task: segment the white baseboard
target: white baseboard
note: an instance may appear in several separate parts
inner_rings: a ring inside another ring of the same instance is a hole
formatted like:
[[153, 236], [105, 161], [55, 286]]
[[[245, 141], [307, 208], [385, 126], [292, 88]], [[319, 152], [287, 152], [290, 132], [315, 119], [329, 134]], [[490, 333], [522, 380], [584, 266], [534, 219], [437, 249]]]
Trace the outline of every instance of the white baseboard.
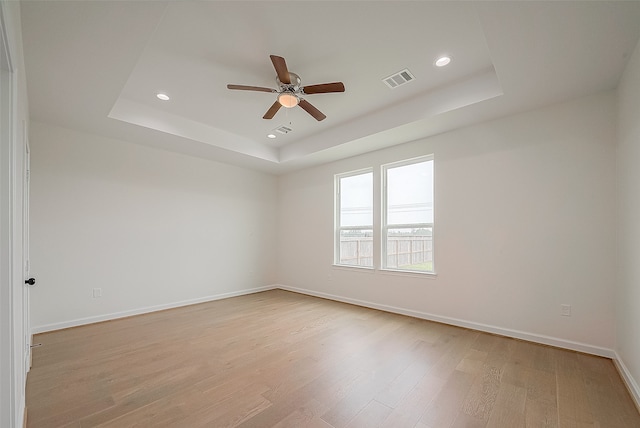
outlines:
[[639, 412], [640, 412], [640, 388], [621, 358], [617, 352], [615, 354], [615, 358], [613, 358], [614, 363], [623, 380], [626, 385]]
[[16, 416], [16, 422], [15, 426], [18, 427], [26, 428], [27, 416], [27, 411], [26, 404], [24, 396], [20, 401], [21, 401], [19, 405], [18, 412]]
[[279, 284], [274, 287], [285, 290], [327, 299], [385, 311], [413, 317], [490, 333], [557, 347], [605, 357], [615, 359], [616, 357], [614, 350], [591, 345], [548, 336], [530, 333], [489, 325], [448, 317], [381, 304], [319, 292], [312, 290], [292, 287]]
[[146, 307], [130, 310], [71, 320], [67, 321], [36, 326], [32, 327], [32, 334], [36, 334], [51, 331], [111, 320], [169, 309], [212, 301], [218, 300], [270, 290], [278, 287], [270, 285], [266, 286], [203, 297], [165, 304]]

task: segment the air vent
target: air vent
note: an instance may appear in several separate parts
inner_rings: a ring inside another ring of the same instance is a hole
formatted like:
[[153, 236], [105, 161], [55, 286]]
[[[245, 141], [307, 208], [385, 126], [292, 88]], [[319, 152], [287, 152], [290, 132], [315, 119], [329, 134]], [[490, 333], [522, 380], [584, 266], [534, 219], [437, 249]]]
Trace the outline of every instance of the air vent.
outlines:
[[283, 125], [275, 129], [275, 131], [280, 133], [283, 134], [287, 134], [292, 131], [292, 128]]
[[403, 69], [405, 70], [400, 71], [386, 78], [382, 79], [385, 84], [392, 89], [396, 88], [410, 82], [414, 80], [415, 78], [408, 69]]

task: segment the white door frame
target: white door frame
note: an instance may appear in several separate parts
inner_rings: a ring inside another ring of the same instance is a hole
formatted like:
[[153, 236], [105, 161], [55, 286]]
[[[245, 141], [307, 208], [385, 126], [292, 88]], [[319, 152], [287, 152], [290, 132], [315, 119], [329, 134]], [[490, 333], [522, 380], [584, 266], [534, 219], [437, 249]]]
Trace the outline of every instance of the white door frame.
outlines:
[[13, 223], [12, 219], [13, 203], [12, 133], [11, 126], [13, 120], [12, 107], [13, 102], [12, 67], [8, 49], [8, 43], [4, 21], [4, 7], [0, 7], [0, 426], [12, 426], [15, 415], [13, 343], [13, 320], [12, 307], [13, 295], [12, 291], [13, 245]]
[[12, 426], [15, 413], [13, 343], [13, 295], [12, 291], [13, 273], [13, 221], [12, 217], [13, 203], [12, 132], [11, 128], [12, 116], [11, 107], [13, 95], [11, 82], [12, 73], [5, 48], [4, 27], [0, 8], [0, 59], [2, 63], [0, 69], [0, 426]]

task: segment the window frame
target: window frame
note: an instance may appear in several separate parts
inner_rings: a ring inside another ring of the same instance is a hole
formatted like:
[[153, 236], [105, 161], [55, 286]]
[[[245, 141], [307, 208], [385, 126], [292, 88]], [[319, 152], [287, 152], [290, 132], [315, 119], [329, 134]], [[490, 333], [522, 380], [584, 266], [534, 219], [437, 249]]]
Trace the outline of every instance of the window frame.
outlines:
[[[344, 230], [371, 230], [373, 242], [375, 246], [375, 202], [374, 197], [375, 177], [374, 168], [370, 167], [333, 175], [334, 177], [334, 198], [335, 202], [334, 221], [334, 249], [333, 266], [375, 270], [375, 248], [371, 266], [353, 265], [341, 263], [340, 258], [341, 232]], [[370, 225], [366, 226], [342, 226], [340, 222], [341, 214], [341, 180], [347, 178], [366, 174], [372, 174], [372, 186], [371, 190], [372, 202], [372, 221]]]
[[[408, 273], [426, 275], [436, 275], [435, 266], [435, 250], [434, 246], [435, 228], [435, 160], [433, 154], [421, 156], [381, 165], [380, 170], [382, 186], [381, 185], [380, 220], [380, 256], [379, 262], [381, 271]], [[397, 224], [389, 225], [387, 221], [388, 211], [387, 172], [391, 169], [429, 161], [433, 162], [432, 190], [433, 194], [432, 202], [433, 206], [433, 223], [419, 223]], [[389, 229], [402, 229], [405, 228], [431, 228], [431, 243], [432, 247], [431, 252], [432, 269], [430, 271], [409, 269], [403, 269], [388, 267], [388, 256], [387, 252], [388, 234]]]

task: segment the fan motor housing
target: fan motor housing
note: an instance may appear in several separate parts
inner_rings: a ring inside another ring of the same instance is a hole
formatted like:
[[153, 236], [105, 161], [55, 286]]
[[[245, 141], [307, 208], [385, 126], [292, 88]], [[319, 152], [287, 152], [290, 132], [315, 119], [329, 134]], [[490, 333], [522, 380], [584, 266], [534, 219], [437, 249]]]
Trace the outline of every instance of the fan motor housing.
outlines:
[[300, 77], [296, 74], [292, 72], [289, 72], [289, 76], [290, 80], [291, 83], [287, 84], [281, 82], [277, 76], [276, 79], [278, 86], [284, 90], [294, 92], [298, 91], [300, 87], [301, 81]]

